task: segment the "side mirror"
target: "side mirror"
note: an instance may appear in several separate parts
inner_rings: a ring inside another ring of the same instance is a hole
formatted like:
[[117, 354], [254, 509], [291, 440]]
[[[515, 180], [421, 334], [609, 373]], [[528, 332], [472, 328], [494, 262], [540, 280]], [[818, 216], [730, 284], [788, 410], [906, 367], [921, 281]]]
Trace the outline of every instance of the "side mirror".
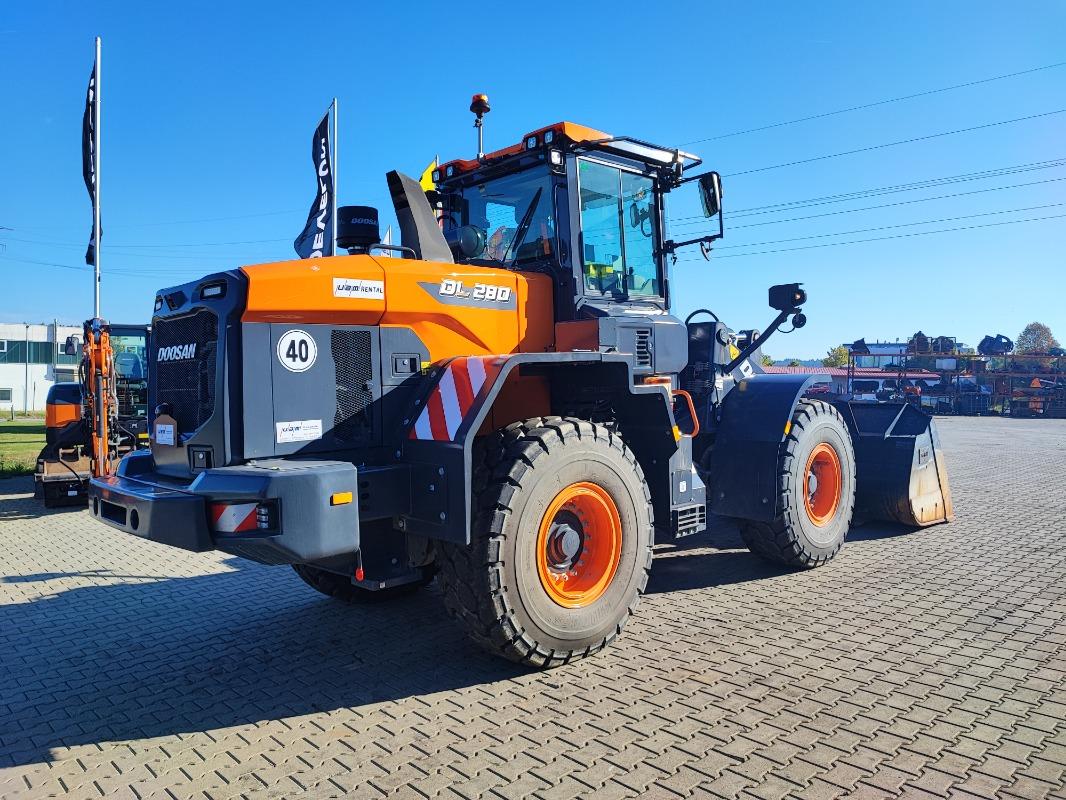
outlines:
[[70, 356], [74, 356], [78, 354], [81, 348], [81, 342], [78, 336], [75, 335], [71, 335], [66, 338], [64, 346], [64, 354]]
[[714, 216], [722, 210], [722, 196], [721, 178], [718, 172], [709, 172], [699, 177], [698, 182], [704, 215], [709, 218]]

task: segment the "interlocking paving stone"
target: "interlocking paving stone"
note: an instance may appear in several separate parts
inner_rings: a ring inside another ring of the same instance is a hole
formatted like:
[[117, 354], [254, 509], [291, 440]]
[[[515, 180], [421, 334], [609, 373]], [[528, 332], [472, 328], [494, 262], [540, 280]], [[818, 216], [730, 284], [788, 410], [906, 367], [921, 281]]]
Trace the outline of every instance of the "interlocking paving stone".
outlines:
[[956, 523], [912, 532], [875, 522], [856, 528], [837, 560], [817, 571], [793, 572], [762, 563], [743, 549], [732, 525], [716, 519], [710, 533], [659, 548], [648, 593], [622, 639], [601, 656], [547, 673], [532, 673], [480, 653], [448, 622], [436, 587], [389, 605], [350, 608], [317, 595], [285, 567], [264, 567], [215, 553], [192, 555], [111, 531], [77, 510], [45, 512], [30, 496], [29, 480], [0, 481], [0, 798], [51, 797], [185, 798], [393, 797], [753, 797], [1066, 797], [1066, 430], [1063, 420], [940, 419], [958, 515]]

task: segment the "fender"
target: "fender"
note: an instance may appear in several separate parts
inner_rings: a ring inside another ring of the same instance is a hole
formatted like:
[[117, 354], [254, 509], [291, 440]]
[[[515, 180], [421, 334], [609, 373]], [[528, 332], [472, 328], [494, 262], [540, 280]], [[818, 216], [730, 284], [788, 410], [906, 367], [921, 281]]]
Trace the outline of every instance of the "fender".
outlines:
[[785, 437], [794, 412], [805, 389], [816, 380], [816, 375], [792, 374], [756, 374], [738, 381], [724, 399], [715, 441], [711, 453], [709, 469], [710, 481], [708, 489], [710, 510], [719, 515], [769, 522], [775, 518], [779, 448]]
[[398, 519], [402, 530], [436, 539], [465, 543], [470, 541], [474, 440], [512, 370], [523, 367], [547, 376], [573, 370], [573, 382], [585, 378], [609, 392], [623, 393], [635, 402], [626, 403], [628, 413], [620, 414], [620, 421], [634, 432], [626, 438], [640, 461], [664, 465], [660, 474], [646, 474], [653, 496], [665, 497], [665, 521], [670, 521], [670, 474], [668, 468], [680, 446], [672, 432], [675, 424], [669, 394], [663, 385], [634, 385], [631, 359], [625, 354], [588, 352], [534, 353], [454, 358], [433, 368], [426, 390], [416, 401], [403, 423], [409, 427], [395, 458], [411, 467], [411, 513]]

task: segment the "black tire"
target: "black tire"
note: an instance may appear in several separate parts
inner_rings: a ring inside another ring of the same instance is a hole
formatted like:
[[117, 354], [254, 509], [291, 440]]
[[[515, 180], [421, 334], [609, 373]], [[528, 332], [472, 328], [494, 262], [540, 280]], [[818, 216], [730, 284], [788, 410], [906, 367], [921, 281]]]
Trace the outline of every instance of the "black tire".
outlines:
[[[477, 446], [473, 501], [475, 518], [470, 546], [440, 545], [441, 583], [448, 610], [475, 642], [494, 654], [541, 669], [557, 666], [601, 651], [620, 634], [646, 586], [652, 561], [653, 521], [650, 493], [638, 462], [620, 437], [603, 426], [572, 418], [552, 417], [528, 419], [484, 438]], [[617, 509], [621, 532], [618, 565], [602, 593], [581, 608], [569, 608], [555, 602], [542, 584], [537, 565], [538, 532], [547, 509], [564, 488], [578, 482], [593, 483], [609, 495]]]
[[371, 590], [353, 585], [350, 577], [305, 564], [292, 564], [294, 571], [309, 585], [321, 593], [344, 602], [354, 604], [369, 604], [382, 602], [413, 594], [431, 582], [435, 574], [434, 567], [422, 567], [423, 575], [419, 580], [410, 583], [378, 590]]
[[[801, 399], [793, 416], [789, 432], [781, 446], [779, 458], [777, 516], [772, 522], [738, 520], [742, 539], [752, 552], [766, 559], [793, 567], [810, 568], [819, 566], [831, 560], [842, 547], [852, 522], [856, 485], [854, 448], [845, 422], [835, 407], [821, 400]], [[815, 449], [822, 443], [831, 447], [839, 460], [840, 476], [838, 499], [832, 515], [821, 525], [815, 524], [806, 508], [807, 488], [803, 484], [808, 461]]]

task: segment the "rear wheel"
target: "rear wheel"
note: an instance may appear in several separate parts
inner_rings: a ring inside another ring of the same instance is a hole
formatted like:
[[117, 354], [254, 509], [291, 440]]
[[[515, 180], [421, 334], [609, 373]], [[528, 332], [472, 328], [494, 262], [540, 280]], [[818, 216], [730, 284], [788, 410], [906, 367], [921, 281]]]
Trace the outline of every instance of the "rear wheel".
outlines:
[[378, 590], [371, 590], [353, 585], [350, 577], [306, 564], [293, 564], [293, 569], [307, 584], [321, 593], [347, 603], [364, 604], [381, 602], [412, 594], [432, 581], [435, 573], [432, 567], [422, 567], [422, 577], [413, 582]]
[[843, 418], [833, 406], [820, 400], [803, 399], [799, 402], [779, 456], [777, 517], [770, 522], [744, 520], [740, 522], [741, 537], [751, 551], [767, 559], [791, 566], [806, 568], [820, 566], [835, 556], [844, 542], [852, 521], [855, 491], [855, 457], [851, 438]]
[[652, 556], [652, 515], [649, 491], [636, 458], [620, 438], [605, 427], [580, 420], [556, 417], [538, 418], [514, 424], [478, 443], [474, 492], [475, 518], [470, 546], [444, 545], [440, 547], [442, 584], [448, 608], [475, 642], [497, 655], [539, 667], [551, 667], [595, 653], [615, 639], [633, 612], [647, 582]]

